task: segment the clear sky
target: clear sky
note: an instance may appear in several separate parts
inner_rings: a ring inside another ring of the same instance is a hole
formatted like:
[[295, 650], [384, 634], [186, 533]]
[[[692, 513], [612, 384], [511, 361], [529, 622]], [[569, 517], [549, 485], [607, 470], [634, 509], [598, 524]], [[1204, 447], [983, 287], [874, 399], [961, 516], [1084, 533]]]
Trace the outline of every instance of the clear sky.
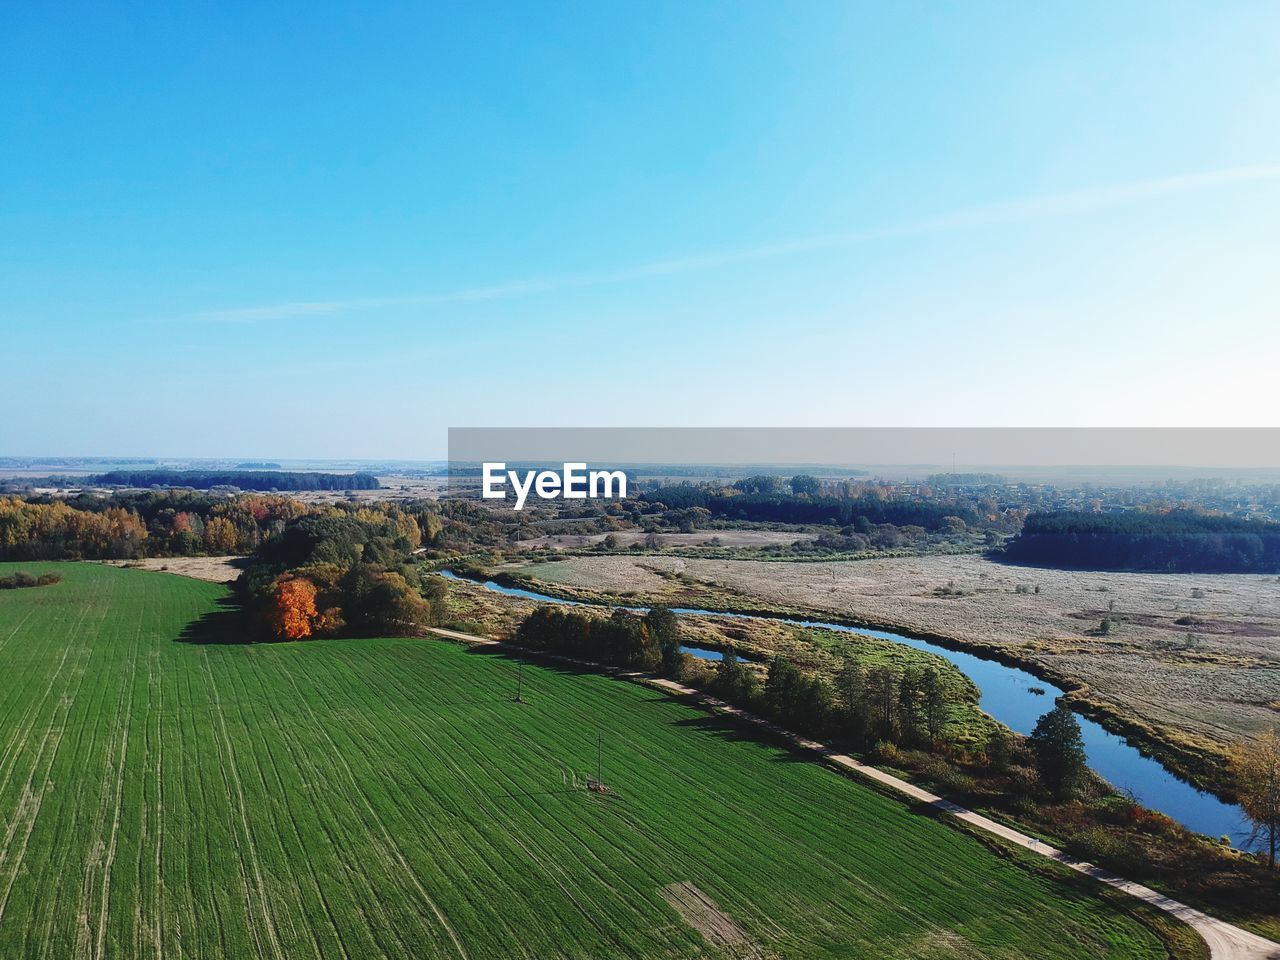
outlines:
[[1056, 425], [1277, 425], [1280, 329], [1280, 3], [602, 3], [5, 4], [0, 29], [0, 454], [423, 458], [443, 456], [446, 427], [485, 425]]

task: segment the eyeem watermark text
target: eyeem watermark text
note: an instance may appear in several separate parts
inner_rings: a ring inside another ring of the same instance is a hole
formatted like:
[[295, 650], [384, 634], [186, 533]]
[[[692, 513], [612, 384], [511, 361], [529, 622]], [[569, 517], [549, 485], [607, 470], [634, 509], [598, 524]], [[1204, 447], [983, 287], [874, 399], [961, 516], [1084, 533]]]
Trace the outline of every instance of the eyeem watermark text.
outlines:
[[525, 471], [507, 470], [505, 462], [484, 462], [483, 467], [483, 480], [482, 495], [484, 499], [507, 499], [507, 483], [516, 494], [514, 510], [522, 510], [531, 490], [541, 499], [624, 499], [627, 494], [627, 476], [623, 470], [588, 470], [586, 462], [565, 462], [560, 473], [550, 470], [529, 470]]

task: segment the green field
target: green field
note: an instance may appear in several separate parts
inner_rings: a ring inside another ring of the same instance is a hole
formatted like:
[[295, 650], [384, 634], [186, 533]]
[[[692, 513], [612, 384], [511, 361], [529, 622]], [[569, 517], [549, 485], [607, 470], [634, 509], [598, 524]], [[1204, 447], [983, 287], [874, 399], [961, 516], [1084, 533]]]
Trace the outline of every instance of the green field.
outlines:
[[[1166, 950], [1147, 928], [1081, 889], [1024, 870], [971, 839], [870, 790], [778, 749], [738, 735], [719, 720], [649, 689], [600, 676], [526, 667], [524, 705], [512, 702], [514, 663], [432, 639], [337, 641], [261, 646], [180, 642], [216, 633], [224, 587], [157, 573], [80, 564], [2, 564], [0, 574], [54, 569], [66, 579], [54, 586], [0, 592], [0, 958], [284, 958], [828, 956], [889, 957], [1162, 957]], [[723, 912], [709, 944], [663, 897], [672, 884], [693, 885]], [[595, 767], [596, 732], [603, 734], [606, 797], [573, 786]]]

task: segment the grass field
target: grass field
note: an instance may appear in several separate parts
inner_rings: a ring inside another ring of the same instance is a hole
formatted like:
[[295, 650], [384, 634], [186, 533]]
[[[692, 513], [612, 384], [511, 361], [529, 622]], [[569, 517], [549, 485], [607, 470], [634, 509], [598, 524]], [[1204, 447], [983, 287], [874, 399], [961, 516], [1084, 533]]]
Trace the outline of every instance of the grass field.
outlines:
[[[1161, 957], [1166, 951], [1151, 930], [1079, 887], [1033, 873], [924, 815], [776, 748], [738, 735], [720, 720], [649, 689], [596, 675], [525, 668], [525, 704], [512, 703], [513, 662], [435, 640], [336, 641], [265, 646], [180, 642], [215, 635], [224, 586], [159, 573], [92, 565], [25, 565], [30, 572], [56, 568], [64, 583], [0, 594], [0, 957], [163, 957], [243, 958], [840, 956], [851, 957]], [[575, 787], [595, 765], [597, 731], [603, 736], [607, 797]]]

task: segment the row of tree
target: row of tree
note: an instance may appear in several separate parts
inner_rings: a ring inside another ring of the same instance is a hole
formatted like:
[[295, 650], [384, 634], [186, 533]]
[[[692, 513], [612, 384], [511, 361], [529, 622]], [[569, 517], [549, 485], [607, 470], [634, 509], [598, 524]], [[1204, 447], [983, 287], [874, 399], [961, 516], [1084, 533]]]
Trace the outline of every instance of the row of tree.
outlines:
[[61, 576], [53, 573], [45, 573], [37, 575], [29, 574], [23, 571], [19, 571], [13, 574], [0, 578], [0, 590], [28, 588], [52, 585], [61, 582]]
[[946, 529], [955, 519], [966, 525], [978, 524], [982, 517], [974, 504], [961, 500], [941, 501], [866, 495], [850, 496], [823, 493], [821, 485], [815, 478], [804, 476], [794, 477], [791, 491], [783, 488], [775, 476], [745, 478], [729, 490], [711, 485], [679, 484], [663, 486], [641, 494], [643, 500], [669, 511], [703, 510], [707, 519], [792, 524], [833, 524], [841, 526], [856, 526], [859, 532], [865, 532], [875, 525], [914, 526], [933, 531]]
[[264, 494], [244, 494], [228, 497], [181, 490], [168, 490], [100, 497], [87, 495], [66, 499], [46, 497], [0, 498], [0, 558], [22, 560], [51, 559], [128, 559], [175, 556], [249, 554], [288, 535], [292, 540], [276, 548], [291, 555], [286, 566], [304, 562], [306, 532], [294, 529], [293, 523], [308, 517], [322, 525], [334, 517], [339, 524], [346, 517], [363, 515], [376, 525], [393, 515], [395, 529], [387, 534], [385, 549], [373, 545], [382, 562], [397, 560], [420, 545], [438, 543], [445, 522], [436, 504], [426, 502], [392, 508], [384, 506], [365, 507], [344, 503], [312, 507], [283, 496]]
[[760, 686], [755, 671], [728, 651], [718, 665], [711, 687], [722, 698], [764, 716], [793, 731], [820, 738], [832, 737], [864, 750], [878, 743], [927, 746], [945, 743], [950, 712], [958, 700], [957, 691], [945, 681], [940, 671], [932, 666], [901, 669], [886, 665], [867, 668], [852, 660], [845, 663], [832, 684], [818, 674], [806, 674], [784, 657], [775, 658], [769, 665], [765, 683]]
[[[705, 686], [715, 695], [791, 731], [824, 740], [835, 740], [861, 750], [884, 749], [886, 745], [949, 751], [955, 746], [948, 740], [950, 715], [962, 697], [941, 671], [931, 666], [899, 668], [886, 664], [866, 667], [850, 659], [831, 682], [817, 674], [804, 672], [784, 656], [770, 662], [762, 685], [755, 668], [728, 650]], [[642, 615], [618, 609], [610, 617], [548, 604], [530, 613], [517, 630], [516, 642], [528, 647], [603, 663], [686, 677], [687, 656], [680, 652], [679, 622], [669, 610], [657, 607]], [[1004, 731], [995, 732], [986, 748], [992, 768], [1004, 772], [1019, 762], [1033, 762], [1041, 787], [1054, 799], [1065, 800], [1077, 796], [1091, 781], [1079, 720], [1061, 700], [1041, 718], [1025, 743]]]
[[527, 648], [576, 657], [603, 664], [675, 674], [681, 659], [679, 631], [675, 616], [665, 608], [655, 607], [642, 616], [620, 609], [607, 618], [554, 605], [538, 606], [517, 628], [516, 641]]
[[[884, 750], [886, 745], [949, 751], [948, 718], [957, 698], [939, 670], [932, 667], [898, 669], [884, 664], [867, 669], [852, 660], [846, 663], [831, 687], [817, 675], [805, 675], [784, 657], [772, 661], [762, 689], [752, 672], [730, 654], [719, 665], [711, 688], [721, 697], [774, 721], [784, 728], [821, 739], [835, 739], [861, 750]], [[1077, 795], [1090, 779], [1079, 721], [1061, 700], [1041, 718], [1023, 748], [1017, 746], [1014, 738], [1003, 730], [994, 732], [987, 747], [993, 767], [1006, 768], [1018, 750], [1031, 753], [1041, 783], [1055, 799], [1069, 799]]]
[[377, 477], [366, 473], [341, 474], [318, 472], [296, 472], [261, 470], [239, 470], [225, 471], [203, 470], [116, 470], [88, 477], [88, 482], [99, 485], [131, 487], [189, 487], [195, 489], [208, 489], [221, 486], [233, 486], [245, 491], [362, 490], [379, 489], [380, 485]]
[[[816, 737], [833, 736], [865, 748], [879, 741], [920, 745], [944, 740], [950, 711], [958, 699], [957, 692], [935, 667], [910, 667], [902, 671], [886, 665], [866, 669], [850, 660], [831, 684], [820, 675], [802, 672], [789, 660], [780, 656], [771, 662], [762, 686], [754, 669], [730, 650], [720, 660], [709, 689], [725, 700], [769, 718], [791, 730]], [[544, 604], [528, 615], [518, 628], [515, 640], [523, 646], [607, 664], [680, 676], [685, 662], [677, 619], [669, 610], [657, 606], [643, 615], [620, 609], [608, 617], [567, 607]]]
[[0, 559], [19, 560], [64, 559], [126, 559], [142, 556], [148, 532], [145, 524], [136, 512], [120, 506], [112, 506], [96, 511], [78, 510], [64, 502], [31, 503], [18, 498], [0, 498]]

